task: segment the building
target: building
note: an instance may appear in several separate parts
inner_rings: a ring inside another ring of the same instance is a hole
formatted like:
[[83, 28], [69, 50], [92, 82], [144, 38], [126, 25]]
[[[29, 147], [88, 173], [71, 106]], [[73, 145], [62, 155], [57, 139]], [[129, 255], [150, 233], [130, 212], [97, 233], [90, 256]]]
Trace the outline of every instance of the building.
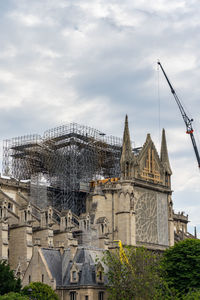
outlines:
[[[79, 127], [72, 131], [65, 128], [50, 139], [46, 138], [33, 140], [28, 139], [6, 144], [4, 170], [12, 171], [16, 179], [10, 179], [0, 178], [0, 258], [8, 261], [15, 273], [22, 278], [23, 286], [32, 281], [40, 281], [51, 285], [64, 300], [85, 299], [107, 299], [107, 295], [105, 285], [108, 281], [104, 275], [106, 268], [102, 261], [103, 251], [117, 245], [115, 240], [121, 240], [124, 245], [144, 246], [150, 249], [161, 251], [173, 245], [175, 241], [191, 236], [187, 231], [188, 217], [182, 213], [174, 214], [173, 207], [171, 185], [171, 177], [172, 173], [169, 161], [165, 131], [162, 132], [161, 150], [159, 155], [149, 133], [142, 148], [132, 149], [127, 117], [126, 115], [123, 139], [121, 147], [116, 143], [109, 143], [102, 139], [102, 133], [95, 139], [88, 128], [84, 134], [80, 134]], [[31, 179], [26, 182], [17, 179]], [[98, 178], [93, 178], [98, 172]]]

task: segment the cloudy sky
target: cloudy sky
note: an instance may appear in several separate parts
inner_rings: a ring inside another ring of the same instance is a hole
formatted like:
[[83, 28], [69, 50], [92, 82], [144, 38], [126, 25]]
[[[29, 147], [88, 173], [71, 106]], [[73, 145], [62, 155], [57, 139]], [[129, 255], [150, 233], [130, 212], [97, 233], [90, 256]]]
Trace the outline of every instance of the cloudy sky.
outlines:
[[128, 112], [131, 137], [135, 146], [142, 146], [148, 133], [150, 132], [159, 152], [161, 131], [164, 126], [166, 130], [169, 153], [173, 174], [172, 180], [174, 207], [177, 211], [184, 211], [189, 214], [190, 223], [189, 228], [192, 233], [194, 225], [200, 230], [200, 174], [190, 139], [185, 133], [185, 126], [173, 97], [161, 72], [157, 70], [157, 59], [161, 61], [189, 116], [194, 118], [195, 137], [199, 146], [200, 135], [200, 29], [200, 6], [198, 0], [139, 0], [114, 0], [7, 0], [0, 2], [0, 117], [1, 123], [0, 130], [1, 144], [4, 139], [31, 133], [42, 133], [47, 129], [71, 122], [89, 125], [111, 135], [122, 136], [125, 114]]

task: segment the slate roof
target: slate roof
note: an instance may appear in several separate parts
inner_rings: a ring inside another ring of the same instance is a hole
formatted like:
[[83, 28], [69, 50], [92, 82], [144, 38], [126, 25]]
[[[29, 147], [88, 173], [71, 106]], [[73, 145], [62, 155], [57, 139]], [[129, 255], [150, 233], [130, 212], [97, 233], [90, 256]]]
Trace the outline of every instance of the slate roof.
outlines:
[[56, 280], [56, 284], [58, 285], [62, 285], [62, 259], [60, 251], [55, 249], [51, 249], [41, 248], [43, 254], [48, 266], [50, 271], [52, 275]]
[[[63, 254], [61, 255], [60, 251], [56, 249], [47, 249], [43, 248], [41, 249], [50, 271], [52, 275], [56, 280], [56, 286], [80, 286], [84, 285], [93, 286], [98, 286], [103, 284], [96, 282], [96, 271], [97, 259], [100, 261], [106, 271], [106, 266], [102, 263], [103, 251], [104, 250], [96, 248], [88, 247], [81, 247], [77, 249], [77, 250], [73, 260], [70, 260], [71, 253], [69, 249], [65, 250]], [[76, 264], [79, 270], [79, 281], [76, 283], [70, 283], [70, 271], [73, 264]], [[107, 283], [107, 277], [104, 278], [104, 283]]]

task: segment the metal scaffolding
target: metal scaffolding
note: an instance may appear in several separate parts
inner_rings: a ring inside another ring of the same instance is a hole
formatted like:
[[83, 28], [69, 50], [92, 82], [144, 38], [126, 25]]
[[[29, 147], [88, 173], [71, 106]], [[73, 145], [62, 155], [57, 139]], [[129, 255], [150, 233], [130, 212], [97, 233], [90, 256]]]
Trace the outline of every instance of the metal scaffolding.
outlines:
[[89, 127], [73, 123], [61, 126], [45, 131], [42, 137], [39, 135], [29, 135], [5, 140], [3, 146], [3, 174], [19, 180], [31, 180], [31, 195], [33, 201], [43, 207], [44, 198], [45, 184], [49, 202], [58, 209], [71, 209], [74, 213], [79, 214], [85, 211], [85, 199], [88, 192], [89, 194], [89, 182], [92, 180], [111, 177], [119, 177], [120, 173], [120, 160], [122, 143], [122, 139], [111, 136], [107, 136], [99, 131]]

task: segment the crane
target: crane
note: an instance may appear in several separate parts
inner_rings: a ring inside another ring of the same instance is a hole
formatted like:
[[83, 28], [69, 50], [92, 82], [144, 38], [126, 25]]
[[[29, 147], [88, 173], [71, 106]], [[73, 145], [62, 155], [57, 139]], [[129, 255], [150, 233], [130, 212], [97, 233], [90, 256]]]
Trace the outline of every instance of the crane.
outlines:
[[125, 252], [123, 248], [122, 241], [120, 240], [115, 240], [113, 241], [118, 242], [119, 252], [120, 259], [121, 263], [126, 262], [128, 264], [129, 264], [128, 259]]
[[159, 65], [167, 81], [173, 95], [181, 113], [181, 114], [186, 126], [186, 133], [189, 134], [192, 142], [193, 147], [196, 157], [198, 164], [199, 169], [200, 167], [200, 158], [197, 146], [193, 132], [194, 132], [192, 125], [193, 119], [190, 119], [187, 115], [176, 93], [165, 72], [160, 62], [158, 60], [158, 65]]
[[135, 271], [134, 270], [133, 266], [130, 265], [132, 264], [130, 264], [127, 256], [126, 255], [125, 251], [123, 247], [122, 242], [121, 240], [114, 240], [114, 242], [118, 242], [119, 251], [119, 255], [121, 264], [122, 264], [126, 263], [130, 268], [133, 275]]

